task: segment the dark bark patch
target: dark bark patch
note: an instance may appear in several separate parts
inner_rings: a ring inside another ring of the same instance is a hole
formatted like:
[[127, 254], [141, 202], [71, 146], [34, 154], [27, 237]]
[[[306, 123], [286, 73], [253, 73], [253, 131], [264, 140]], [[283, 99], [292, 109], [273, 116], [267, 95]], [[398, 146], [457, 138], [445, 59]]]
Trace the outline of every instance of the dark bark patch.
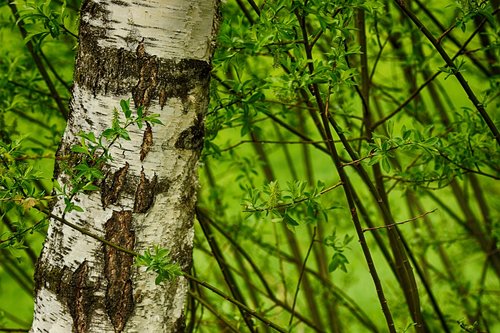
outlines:
[[209, 78], [211, 67], [207, 62], [193, 59], [183, 59], [181, 60], [163, 60], [161, 64], [161, 69], [159, 75], [158, 93], [160, 105], [161, 105], [162, 109], [169, 98], [179, 98], [183, 104], [185, 112], [187, 112], [189, 105], [188, 97], [191, 92], [197, 85], [201, 85], [204, 89], [208, 89]]
[[91, 317], [93, 300], [94, 299], [93, 295], [94, 289], [92, 285], [89, 281], [89, 266], [86, 260], [79, 265], [79, 266], [72, 275], [68, 292], [68, 296], [66, 299], [73, 321], [73, 328], [75, 333], [83, 333], [87, 332]]
[[133, 99], [136, 107], [142, 106], [147, 107], [149, 106], [152, 98], [154, 97], [158, 83], [158, 69], [159, 63], [156, 56], [151, 56], [146, 53], [144, 41], [141, 41], [136, 49], [137, 61], [139, 68], [139, 79], [136, 85], [132, 90]]
[[[200, 87], [200, 91], [208, 91], [209, 78], [211, 67], [206, 61], [190, 59], [162, 59], [147, 53], [147, 41], [141, 41], [138, 36], [135, 41], [126, 41], [130, 44], [139, 43], [134, 52], [123, 49], [104, 48], [98, 45], [98, 40], [107, 38], [105, 27], [91, 26], [85, 18], [81, 24], [80, 30], [81, 38], [77, 63], [75, 67], [75, 83], [86, 88], [95, 95], [100, 94], [127, 95], [131, 93], [136, 107], [143, 106], [147, 108], [153, 100], [157, 100], [162, 109], [170, 98], [180, 98], [185, 112], [193, 106], [188, 97], [196, 87]], [[109, 21], [105, 12], [90, 14], [104, 17], [103, 22]]]
[[43, 287], [55, 294], [57, 298], [61, 303], [66, 305], [73, 320], [73, 332], [79, 333], [88, 332], [88, 329], [93, 311], [98, 305], [98, 300], [94, 294], [99, 287], [98, 284], [90, 281], [89, 271], [90, 269], [87, 261], [82, 262], [74, 272], [67, 267], [58, 267], [52, 266], [44, 262], [44, 260], [38, 260], [35, 278], [35, 293]]
[[115, 0], [111, 0], [111, 3], [119, 5], [123, 7], [128, 7], [131, 5], [125, 1]]
[[116, 171], [113, 176], [112, 181], [109, 183], [106, 182], [107, 177], [102, 181], [101, 188], [101, 200], [103, 208], [105, 208], [111, 204], [113, 204], [117, 202], [120, 194], [122, 191], [125, 183], [127, 172], [129, 168], [129, 164], [126, 162], [125, 166]]
[[62, 290], [64, 290], [68, 286], [71, 274], [67, 267], [59, 268], [54, 267], [49, 265], [44, 262], [43, 259], [38, 260], [34, 278], [35, 282], [35, 293], [37, 293], [43, 286], [49, 290], [59, 296]]
[[90, 26], [87, 21], [88, 20], [82, 19], [81, 21], [79, 33], [79, 40], [80, 42], [91, 39], [89, 37], [93, 36], [92, 38], [94, 41], [96, 36], [105, 38], [110, 13], [106, 6], [98, 2], [91, 0], [83, 0], [81, 8], [81, 12], [86, 14], [87, 18], [88, 17], [99, 21], [103, 23], [99, 26]]
[[151, 149], [153, 145], [153, 137], [152, 128], [150, 124], [146, 122], [146, 128], [144, 132], [143, 139], [141, 146], [140, 157], [140, 161], [142, 162]]
[[157, 178], [156, 173], [151, 180], [147, 179], [143, 169], [142, 168], [139, 184], [136, 191], [135, 195], [134, 208], [134, 213], [143, 213], [147, 212], [154, 202], [154, 198], [156, 193], [156, 189], [158, 181], [158, 176]]
[[[133, 265], [133, 256], [118, 250], [108, 245], [104, 245], [104, 274], [107, 281], [105, 300], [106, 311], [113, 325], [116, 332], [122, 332], [128, 319], [134, 309], [133, 288], [131, 277]], [[112, 243], [129, 250], [133, 250], [135, 242], [135, 235], [132, 225], [132, 212], [128, 210], [126, 211], [113, 211], [112, 216], [105, 224], [105, 239]]]
[[203, 121], [201, 116], [198, 116], [193, 125], [181, 132], [175, 143], [175, 148], [182, 149], [200, 150], [203, 146], [204, 142], [204, 126]]

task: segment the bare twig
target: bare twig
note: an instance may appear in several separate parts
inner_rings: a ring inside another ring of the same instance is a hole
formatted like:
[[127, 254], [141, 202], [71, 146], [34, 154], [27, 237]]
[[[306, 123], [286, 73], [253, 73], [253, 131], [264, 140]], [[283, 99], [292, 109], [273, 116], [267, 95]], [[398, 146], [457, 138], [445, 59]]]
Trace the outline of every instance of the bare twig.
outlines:
[[395, 226], [405, 224], [414, 221], [432, 213], [436, 211], [438, 209], [436, 208], [432, 210], [424, 213], [412, 218], [399, 222], [382, 226], [373, 227], [369, 228], [364, 228], [362, 232], [371, 231], [382, 229], [384, 229], [391, 228]]
[[300, 273], [296, 288], [292, 305], [292, 313], [288, 324], [290, 328], [291, 328], [294, 316], [294, 312], [301, 282], [304, 275], [306, 265], [314, 243], [316, 234], [316, 227], [314, 227], [313, 233], [309, 247], [305, 257], [304, 260]]

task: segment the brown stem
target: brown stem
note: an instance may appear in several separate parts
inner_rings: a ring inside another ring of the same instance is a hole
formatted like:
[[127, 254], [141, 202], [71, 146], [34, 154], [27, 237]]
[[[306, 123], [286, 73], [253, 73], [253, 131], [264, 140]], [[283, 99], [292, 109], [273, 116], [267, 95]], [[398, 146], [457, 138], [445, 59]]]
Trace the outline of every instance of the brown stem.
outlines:
[[[201, 217], [200, 223], [208, 223], [218, 231], [224, 238], [228, 240], [237, 252], [244, 257], [247, 262], [252, 268], [252, 272], [254, 272], [266, 291], [266, 296], [273, 302], [292, 314], [292, 310], [290, 306], [278, 299], [265, 277], [262, 271], [252, 259], [246, 250], [235, 240], [219, 225], [209, 216], [207, 211], [197, 207], [197, 216]], [[312, 329], [319, 332], [322, 330], [299, 312], [295, 312], [294, 316], [299, 319]], [[291, 256], [287, 256], [284, 252], [280, 252], [279, 257], [293, 258]], [[309, 274], [315, 274], [316, 272], [306, 269]], [[288, 261], [294, 263], [296, 262], [295, 258]], [[348, 301], [342, 300], [344, 302]]]
[[[383, 211], [384, 221], [388, 231], [390, 245], [395, 259], [397, 275], [399, 279], [412, 317], [415, 323], [417, 332], [426, 332], [426, 326], [420, 308], [420, 299], [416, 282], [407, 254], [402, 243], [403, 239], [399, 233], [397, 227], [390, 210], [388, 197], [385, 188], [379, 162], [372, 166], [373, 168], [377, 197], [379, 204]], [[358, 30], [359, 40], [361, 47], [361, 75], [362, 79], [361, 84], [361, 92], [363, 96], [364, 115], [363, 120], [366, 130], [366, 135], [373, 142], [372, 118], [370, 106], [370, 83], [368, 79], [369, 75], [367, 62], [366, 33], [365, 19], [364, 18], [365, 13], [363, 9], [358, 9], [356, 16], [356, 26]]]
[[190, 280], [191, 280], [200, 285], [210, 290], [221, 297], [237, 306], [239, 308], [262, 322], [266, 325], [274, 329], [279, 332], [285, 333], [289, 332], [280, 326], [260, 315], [257, 311], [251, 309], [242, 303], [230, 297], [217, 288], [208, 283], [197, 278], [189, 274], [185, 273], [183, 276]]
[[[349, 179], [342, 165], [339, 155], [333, 142], [333, 137], [331, 133], [328, 118], [328, 107], [324, 105], [320, 94], [318, 84], [314, 84], [309, 88], [315, 98], [318, 108], [321, 112], [321, 116], [323, 133], [327, 140], [327, 145], [329, 149], [331, 157], [343, 184], [344, 191], [353, 222], [364, 254], [365, 259], [370, 269], [370, 271], [383, 312], [389, 331], [392, 333], [396, 332], [392, 315], [388, 306], [378, 274], [374, 265], [372, 257], [364, 236], [356, 209], [351, 191], [352, 187]], [[305, 18], [296, 8], [295, 13], [301, 28], [305, 51], [308, 60], [308, 66], [310, 74], [314, 73], [314, 69], [312, 51], [309, 46], [308, 37], [305, 24]]]

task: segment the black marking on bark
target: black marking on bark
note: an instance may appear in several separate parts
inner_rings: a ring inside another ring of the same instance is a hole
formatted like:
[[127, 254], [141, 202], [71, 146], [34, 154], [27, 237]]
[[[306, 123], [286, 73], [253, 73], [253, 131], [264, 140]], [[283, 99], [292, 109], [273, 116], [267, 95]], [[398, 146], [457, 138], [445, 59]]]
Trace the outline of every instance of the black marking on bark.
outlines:
[[155, 174], [151, 180], [147, 180], [143, 167], [141, 171], [140, 181], [135, 194], [134, 209], [134, 213], [143, 213], [147, 212], [152, 205], [154, 201], [154, 197], [155, 197], [158, 178]]
[[196, 119], [193, 125], [181, 132], [175, 143], [175, 148], [182, 149], [200, 150], [203, 146], [204, 142], [204, 125], [201, 114]]
[[119, 5], [124, 7], [128, 7], [131, 5], [125, 1], [115, 0], [111, 0], [111, 3]]
[[87, 332], [91, 317], [94, 289], [92, 285], [89, 281], [89, 266], [86, 260], [79, 265], [79, 266], [72, 275], [70, 283], [70, 287], [68, 291], [67, 304], [68, 307], [73, 320], [73, 330], [77, 333], [83, 333]]
[[144, 58], [142, 57], [146, 56], [145, 46], [144, 41], [144, 37], [139, 44], [136, 49], [136, 54], [139, 59]]
[[101, 189], [101, 200], [103, 208], [105, 208], [109, 205], [117, 202], [120, 194], [122, 192], [125, 182], [127, 173], [129, 166], [128, 162], [126, 162], [125, 166], [121, 168], [115, 172], [112, 179], [111, 184], [106, 184], [106, 178], [102, 180]]
[[[133, 256], [129, 254], [122, 252], [110, 246], [104, 245], [104, 275], [108, 282], [105, 297], [105, 301], [106, 311], [117, 333], [122, 332], [128, 319], [132, 312], [134, 307], [133, 288], [131, 277], [133, 266]], [[105, 224], [105, 239], [128, 250], [133, 250], [135, 242], [135, 235], [132, 225], [132, 213], [129, 209], [125, 211], [113, 211], [112, 216]]]
[[42, 259], [38, 260], [35, 278], [35, 292], [37, 293], [42, 287], [55, 294], [60, 303], [66, 305], [73, 320], [74, 332], [80, 333], [87, 332], [93, 311], [98, 307], [99, 300], [94, 294], [99, 288], [99, 283], [90, 282], [89, 269], [89, 265], [87, 261], [82, 262], [74, 272], [68, 266], [58, 267], [50, 265], [47, 261]]
[[198, 60], [188, 59], [184, 59], [177, 62], [174, 60], [168, 60], [162, 61], [162, 69], [159, 74], [160, 81], [158, 88], [159, 101], [162, 108], [163, 108], [169, 98], [180, 98], [184, 107], [184, 111], [187, 112], [190, 106], [188, 98], [192, 90], [198, 85], [204, 89], [208, 89], [209, 80], [211, 67], [207, 62]]
[[[35, 282], [35, 294], [43, 287], [51, 291], [56, 295], [60, 295], [61, 291], [62, 290], [66, 289], [69, 284], [71, 273], [67, 267], [60, 268], [51, 266], [52, 265], [47, 264], [45, 260], [41, 259], [39, 260], [37, 261], [37, 265], [34, 278]], [[42, 250], [41, 258], [43, 258], [44, 255]]]
[[[200, 87], [199, 91], [208, 91], [208, 87], [211, 67], [206, 61], [190, 59], [160, 59], [147, 53], [147, 41], [136, 39], [135, 41], [138, 45], [135, 52], [123, 49], [104, 48], [99, 45], [99, 40], [107, 40], [106, 28], [110, 22], [109, 13], [104, 6], [95, 3], [89, 0], [85, 5], [92, 8], [86, 16], [82, 18], [80, 29], [80, 42], [77, 63], [75, 67], [75, 83], [86, 88], [95, 95], [100, 94], [127, 95], [132, 91], [133, 99], [136, 107], [141, 105], [147, 108], [153, 100], [157, 99], [162, 108], [170, 98], [178, 98], [182, 101], [185, 112], [193, 106], [188, 100], [188, 96], [195, 88]], [[96, 26], [89, 24], [98, 21], [103, 25]], [[135, 43], [131, 40], [126, 40], [130, 45]], [[206, 110], [197, 110], [198, 113]]]
[[142, 162], [151, 149], [151, 148], [153, 144], [153, 135], [152, 128], [149, 123], [146, 122], [146, 128], [144, 132], [143, 139], [143, 141], [141, 145], [140, 157], [140, 161]]

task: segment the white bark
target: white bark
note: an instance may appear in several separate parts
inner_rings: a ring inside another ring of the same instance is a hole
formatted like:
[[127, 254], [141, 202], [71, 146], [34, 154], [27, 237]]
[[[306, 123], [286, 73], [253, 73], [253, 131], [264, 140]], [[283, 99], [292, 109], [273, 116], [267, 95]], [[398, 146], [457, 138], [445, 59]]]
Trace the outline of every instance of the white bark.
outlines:
[[[146, 1], [83, 1], [81, 23], [80, 42], [71, 107], [72, 111], [62, 143], [60, 155], [68, 154], [78, 132], [82, 130], [98, 134], [111, 125], [113, 107], [118, 107], [121, 99], [134, 98], [135, 104], [145, 105], [148, 113], [158, 113], [165, 126], [152, 126], [153, 145], [142, 159], [140, 153], [146, 128], [129, 127], [131, 141], [122, 140], [111, 149], [113, 158], [104, 189], [117, 192], [118, 199], [108, 199], [104, 205], [103, 193], [79, 194], [74, 201], [86, 211], [66, 214], [66, 220], [102, 237], [107, 237], [106, 229], [122, 245], [128, 242], [136, 252], [142, 252], [156, 244], [172, 250], [171, 255], [186, 269], [191, 265], [193, 207], [196, 199], [196, 170], [202, 136], [202, 118], [208, 103], [208, 79], [215, 29], [217, 0], [150, 0]], [[154, 285], [154, 275], [130, 266], [130, 261], [109, 263], [117, 254], [107, 252], [102, 243], [52, 219], [36, 273], [35, 316], [31, 332], [170, 332], [182, 330], [183, 314], [187, 285], [183, 277], [161, 286]], [[110, 186], [115, 174], [126, 169], [124, 184], [119, 190]], [[112, 273], [106, 273], [105, 258], [112, 269], [123, 275], [116, 285], [120, 290], [113, 290]], [[54, 207], [53, 214], [62, 216], [64, 203], [60, 200]], [[60, 183], [68, 183], [63, 172], [58, 178]], [[131, 283], [132, 290], [127, 289], [127, 275]], [[109, 231], [110, 225], [117, 226], [118, 231]]]

